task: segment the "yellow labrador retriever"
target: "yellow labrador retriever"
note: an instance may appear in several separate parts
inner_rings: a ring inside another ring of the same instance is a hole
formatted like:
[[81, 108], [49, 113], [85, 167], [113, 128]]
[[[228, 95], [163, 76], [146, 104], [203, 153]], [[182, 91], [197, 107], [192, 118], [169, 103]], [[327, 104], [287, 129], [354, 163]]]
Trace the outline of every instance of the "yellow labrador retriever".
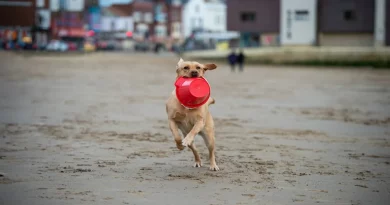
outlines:
[[[176, 145], [179, 150], [183, 150], [187, 145], [192, 151], [195, 158], [195, 162], [194, 167], [202, 167], [200, 156], [193, 142], [195, 136], [198, 134], [202, 136], [209, 151], [210, 166], [210, 170], [216, 171], [220, 170], [215, 161], [215, 143], [214, 122], [209, 110], [208, 106], [215, 103], [214, 99], [210, 97], [207, 103], [197, 108], [189, 109], [182, 105], [177, 98], [174, 89], [166, 104], [166, 110], [168, 117], [170, 129], [176, 142]], [[197, 62], [184, 61], [180, 59], [177, 65], [176, 74], [177, 72], [177, 77], [202, 77], [207, 70], [213, 70], [218, 67], [214, 64], [201, 64]], [[179, 133], [179, 128], [184, 136], [183, 140]]]

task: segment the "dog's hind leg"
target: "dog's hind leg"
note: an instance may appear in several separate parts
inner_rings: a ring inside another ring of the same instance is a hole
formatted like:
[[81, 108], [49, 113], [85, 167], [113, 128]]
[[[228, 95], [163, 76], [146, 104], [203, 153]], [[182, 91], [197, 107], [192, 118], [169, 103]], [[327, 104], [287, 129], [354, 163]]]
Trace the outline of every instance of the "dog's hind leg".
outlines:
[[[210, 126], [205, 126], [205, 129], [199, 134], [202, 136], [209, 151], [210, 166], [210, 170], [217, 171], [219, 170], [219, 168], [216, 163], [215, 158], [215, 135], [213, 123], [214, 122], [210, 123]], [[211, 115], [209, 119], [211, 119], [212, 122], [212, 120]]]

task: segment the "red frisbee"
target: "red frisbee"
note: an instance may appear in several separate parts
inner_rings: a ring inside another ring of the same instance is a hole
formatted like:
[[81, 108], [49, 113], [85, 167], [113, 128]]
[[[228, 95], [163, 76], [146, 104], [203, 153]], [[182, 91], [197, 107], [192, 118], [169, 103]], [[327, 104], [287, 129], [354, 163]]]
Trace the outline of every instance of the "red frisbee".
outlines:
[[195, 78], [188, 78], [180, 77], [176, 80], [175, 84], [176, 88], [176, 95], [180, 103], [184, 106], [188, 108], [196, 108], [206, 103], [208, 100], [210, 96], [210, 87], [207, 81], [203, 77]]

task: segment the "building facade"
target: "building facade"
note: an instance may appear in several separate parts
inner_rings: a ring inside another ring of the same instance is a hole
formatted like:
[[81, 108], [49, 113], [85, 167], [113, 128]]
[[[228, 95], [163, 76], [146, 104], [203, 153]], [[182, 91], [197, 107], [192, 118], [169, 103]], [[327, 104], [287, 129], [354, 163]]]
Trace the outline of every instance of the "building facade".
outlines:
[[388, 2], [385, 1], [385, 15], [384, 13], [385, 19], [386, 19], [384, 24], [385, 24], [384, 30], [385, 34], [384, 35], [385, 39], [384, 41], [386, 46], [390, 46], [390, 2], [386, 1]]
[[[323, 46], [390, 46], [390, 2], [386, 0], [227, 0], [228, 12], [228, 30], [237, 31], [241, 33], [241, 38], [240, 46], [248, 47], [262, 45], [301, 45], [308, 46], [312, 45]], [[258, 44], [254, 43], [257, 39]]]
[[41, 48], [46, 46], [49, 41], [51, 34], [52, 36], [51, 24], [51, 20], [50, 1], [48, 0], [37, 0], [36, 3], [35, 19], [35, 23], [32, 29], [32, 33], [34, 41], [35, 41], [37, 46]]
[[182, 21], [182, 10], [183, 8], [181, 0], [171, 0], [167, 1], [167, 14], [168, 26], [167, 31], [168, 29], [168, 35], [174, 40], [179, 40], [179, 41], [184, 37], [183, 34], [182, 30], [183, 26]]
[[113, 7], [108, 7], [103, 10], [103, 15], [101, 19], [101, 30], [102, 36], [103, 36], [109, 39], [126, 39], [127, 37], [131, 37], [133, 32], [134, 32], [134, 24], [132, 16], [126, 12]]
[[115, 4], [111, 6], [122, 10], [129, 14], [132, 18], [134, 23], [134, 37], [137, 41], [137, 39], [150, 39], [154, 41], [165, 41], [166, 39], [179, 40], [183, 38], [182, 31], [182, 0], [135, 0], [127, 4]]
[[86, 35], [85, 10], [85, 0], [51, 0], [50, 7], [52, 18], [52, 22], [51, 26], [53, 31], [52, 34], [52, 38], [59, 39], [59, 38], [77, 42], [80, 47], [83, 40]]
[[100, 32], [102, 28], [100, 27], [102, 27], [101, 22], [102, 24], [102, 9], [99, 4], [98, 0], [87, 0], [86, 2], [85, 0], [84, 18], [85, 24], [84, 28], [90, 32], [91, 33], [96, 33], [96, 34]]
[[128, 4], [113, 4], [111, 7], [115, 9], [119, 10], [124, 14], [122, 15], [132, 17], [133, 23], [134, 38], [139, 39], [149, 38], [150, 35], [154, 28], [154, 24], [153, 15], [154, 7], [153, 2], [149, 1], [148, 1], [135, 0]]
[[231, 46], [254, 47], [261, 45], [276, 45], [280, 41], [278, 40], [280, 28], [280, 0], [227, 0], [227, 29], [230, 31], [235, 31], [240, 32], [241, 35], [239, 44], [234, 42]]
[[323, 46], [373, 46], [374, 44], [375, 7], [376, 1], [374, 0], [366, 1], [368, 0], [319, 0], [318, 3], [319, 18], [318, 25], [318, 45]]
[[206, 2], [206, 17], [205, 22], [204, 20], [206, 30], [210, 30], [213, 32], [224, 32], [227, 30], [226, 23], [226, 12], [227, 8], [225, 3], [219, 0], [209, 1], [211, 0], [207, 1]]
[[315, 45], [317, 38], [317, 0], [281, 0], [281, 5], [280, 32], [280, 43], [283, 45]]
[[222, 32], [226, 32], [226, 17], [227, 9], [226, 5], [223, 1], [215, 0], [189, 0], [183, 7], [182, 15], [182, 19], [184, 36], [187, 37], [191, 36], [195, 31]]
[[[36, 23], [36, 18], [37, 6], [35, 0], [22, 0], [20, 1], [0, 1], [0, 37], [1, 43], [4, 43], [4, 45], [0, 45], [7, 47], [15, 44], [19, 41], [25, 36], [33, 37], [33, 30]], [[12, 44], [8, 44], [7, 42], [12, 42]]]
[[22, 0], [20, 1], [0, 1], [0, 27], [3, 28], [8, 28], [15, 27], [17, 26], [26, 28], [34, 26], [35, 20], [36, 4], [36, 0]]

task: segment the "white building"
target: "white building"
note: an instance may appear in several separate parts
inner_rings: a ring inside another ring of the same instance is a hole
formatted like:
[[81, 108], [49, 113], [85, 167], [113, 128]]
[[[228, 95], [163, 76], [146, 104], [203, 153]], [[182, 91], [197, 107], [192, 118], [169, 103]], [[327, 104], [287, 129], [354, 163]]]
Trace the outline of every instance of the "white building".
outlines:
[[389, 3], [390, 3], [389, 1], [387, 2], [385, 1], [387, 0], [376, 0], [375, 5], [375, 16], [374, 35], [374, 45], [378, 47], [381, 47], [386, 45], [386, 32], [390, 32], [390, 31], [386, 31], [386, 3]]
[[226, 32], [226, 4], [219, 0], [190, 0], [183, 6], [182, 17], [184, 37], [189, 37], [194, 30], [202, 30], [214, 32]]
[[316, 43], [317, 13], [317, 0], [281, 0], [280, 36], [281, 44], [284, 45], [313, 45]]

